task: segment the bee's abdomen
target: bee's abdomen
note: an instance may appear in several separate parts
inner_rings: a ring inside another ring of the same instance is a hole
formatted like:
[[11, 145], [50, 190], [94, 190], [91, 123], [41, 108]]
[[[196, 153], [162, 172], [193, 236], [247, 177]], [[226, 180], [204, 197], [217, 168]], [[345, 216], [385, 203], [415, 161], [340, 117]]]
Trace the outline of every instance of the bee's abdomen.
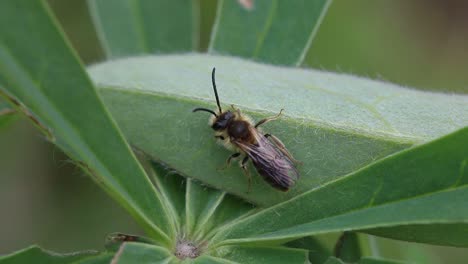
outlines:
[[271, 177], [279, 172], [275, 172], [271, 170], [279, 170], [272, 167], [267, 167], [257, 164], [254, 162], [255, 167], [257, 171], [262, 177], [266, 182], [267, 182], [273, 187], [279, 190], [284, 192], [288, 191], [290, 187], [291, 187], [295, 184], [294, 183], [290, 178], [286, 177], [288, 173], [287, 174], [287, 171], [282, 172], [285, 174], [280, 179]]

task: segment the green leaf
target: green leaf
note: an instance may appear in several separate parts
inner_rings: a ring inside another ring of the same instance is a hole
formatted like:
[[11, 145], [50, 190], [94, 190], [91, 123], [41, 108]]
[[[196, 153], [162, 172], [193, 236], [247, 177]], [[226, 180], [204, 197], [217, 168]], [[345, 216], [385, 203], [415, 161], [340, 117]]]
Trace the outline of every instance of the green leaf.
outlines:
[[203, 225], [199, 225], [198, 231], [195, 236], [198, 238], [203, 236], [211, 239], [218, 231], [228, 225], [233, 224], [237, 221], [250, 215], [258, 211], [253, 205], [249, 204], [242, 200], [232, 195], [225, 194], [223, 200], [217, 207], [215, 212], [205, 221]]
[[[229, 57], [190, 54], [184, 55], [139, 57], [112, 61], [90, 67], [89, 72], [92, 78], [100, 88], [101, 95], [130, 142], [153, 158], [164, 162], [184, 175], [195, 178], [209, 185], [237, 195], [258, 205], [270, 205], [286, 200], [350, 173], [376, 160], [415, 144], [419, 144], [451, 132], [468, 124], [468, 96], [428, 93], [406, 89], [393, 85], [346, 75], [301, 69], [291, 69], [265, 65]], [[247, 193], [248, 189], [247, 179], [235, 163], [228, 169], [220, 170], [231, 153], [216, 144], [212, 130], [207, 124], [208, 114], [190, 112], [196, 107], [216, 108], [211, 82], [210, 74], [212, 66], [217, 66], [217, 85], [224, 110], [234, 104], [257, 121], [263, 117], [275, 115], [284, 107], [283, 117], [264, 126], [263, 131], [273, 134], [281, 139], [297, 160], [304, 164], [299, 167], [301, 178], [296, 187], [286, 193], [276, 191], [267, 184], [251, 169], [253, 180], [251, 192]]]
[[193, 263], [196, 264], [237, 264], [236, 262], [230, 261], [225, 259], [213, 257], [214, 256], [203, 255], [205, 256], [201, 256], [195, 259], [194, 259]]
[[188, 178], [185, 199], [186, 197], [186, 220], [185, 222], [186, 234], [191, 237], [196, 241], [201, 241], [206, 240], [216, 234], [217, 230], [223, 226], [234, 222], [251, 213], [253, 208], [252, 206], [232, 196], [228, 195], [224, 192], [203, 186]]
[[361, 248], [357, 234], [353, 232], [344, 232], [338, 239], [334, 249], [334, 256], [338, 257], [345, 262], [349, 262], [353, 263], [357, 261], [361, 258], [362, 254], [361, 252]]
[[175, 229], [155, 189], [134, 156], [114, 122], [101, 102], [93, 86], [75, 55], [66, 42], [63, 35], [58, 29], [48, 9], [42, 1], [18, 0], [20, 1], [1, 1], [0, 6], [0, 80], [3, 92], [26, 106], [30, 116], [48, 132], [48, 138], [62, 149], [115, 199], [131, 213], [146, 229], [152, 237], [158, 239], [160, 243], [167, 244]]
[[[461, 147], [460, 142], [468, 142], [468, 127], [440, 139], [391, 156], [341, 179], [310, 191], [281, 204], [271, 207], [244, 219], [218, 233], [213, 241], [223, 241], [218, 244], [249, 243], [260, 241], [285, 241], [304, 236], [348, 230], [363, 230], [384, 227], [407, 225], [432, 225], [434, 234], [429, 242], [424, 239], [429, 236], [415, 237], [413, 241], [458, 246], [468, 246], [468, 236], [453, 241], [442, 232], [447, 224], [452, 228], [457, 227], [462, 234], [468, 226], [468, 209], [465, 204], [468, 197], [468, 175], [465, 170], [468, 159], [468, 148]], [[399, 239], [408, 238], [395, 228], [389, 236]], [[379, 235], [386, 236], [385, 230], [380, 230]]]
[[216, 210], [223, 200], [225, 193], [217, 190], [205, 187], [193, 182], [192, 180], [188, 179], [187, 185], [186, 196], [186, 225], [187, 235], [194, 236], [201, 229], [206, 228], [206, 224], [211, 216], [216, 212]]
[[185, 216], [185, 205], [186, 181], [181, 177], [174, 172], [160, 164], [149, 162], [150, 166], [149, 170], [153, 180], [153, 182], [160, 194], [164, 203], [166, 208], [168, 208], [167, 212], [171, 214], [171, 218], [175, 220], [177, 232], [178, 235], [184, 232], [183, 227]]
[[169, 53], [189, 51], [197, 49], [199, 40], [199, 5], [198, 1], [175, 0], [118, 0], [114, 1], [98, 0], [87, 0], [93, 20], [97, 30], [100, 41], [108, 57], [113, 58], [139, 54], [154, 53]]
[[106, 264], [110, 263], [113, 257], [113, 254], [111, 254], [105, 253], [107, 254], [102, 254], [99, 256], [89, 258], [85, 258], [76, 262], [73, 262], [73, 264]]
[[[403, 264], [408, 262], [404, 262], [393, 260], [383, 259], [371, 257], [365, 257], [356, 262], [358, 264]], [[345, 264], [345, 262], [335, 257], [331, 257], [323, 264]]]
[[260, 247], [238, 246], [229, 246], [217, 249], [217, 253], [223, 258], [235, 263], [250, 264], [259, 264], [266, 263], [264, 264], [289, 263], [299, 263], [303, 264], [308, 262], [308, 255], [306, 250], [278, 247]]
[[[468, 187], [465, 187], [437, 193], [399, 202], [395, 202], [388, 204], [332, 217], [270, 233], [262, 236], [259, 240], [267, 240], [284, 239], [290, 237], [298, 237], [305, 234], [310, 235], [332, 232], [336, 232], [342, 230], [363, 230], [374, 227], [425, 224], [432, 224], [430, 230], [435, 230], [435, 234], [444, 234], [436, 239], [432, 236], [432, 241], [425, 241], [426, 236], [413, 238], [415, 242], [431, 243], [443, 245], [458, 246], [468, 246], [468, 241], [467, 237], [455, 241], [448, 237], [442, 231], [446, 229], [444, 224], [457, 225], [459, 233], [467, 229], [468, 213], [464, 204], [468, 196]], [[408, 238], [405, 234], [400, 238], [399, 235], [401, 231], [395, 228], [396, 233], [392, 235], [399, 239], [404, 239]], [[428, 209], [433, 207], [436, 208], [444, 208], [435, 212]], [[386, 236], [384, 232], [380, 236]], [[449, 207], [446, 205], [454, 203]], [[436, 230], [440, 228], [443, 230]]]
[[8, 127], [8, 125], [18, 118], [18, 115], [16, 111], [8, 105], [7, 104], [5, 101], [0, 98], [0, 132], [1, 130], [2, 129]]
[[299, 0], [282, 1], [278, 0], [266, 1], [255, 1], [252, 8], [241, 4], [241, 1], [223, 1], [218, 2], [218, 9], [209, 49], [211, 53], [220, 53], [249, 58], [274, 64], [301, 65], [324, 15], [331, 1], [327, 0], [317, 0], [313, 1]]
[[173, 253], [162, 247], [142, 243], [126, 242], [121, 247], [112, 260], [112, 263], [118, 264], [137, 263], [141, 264], [172, 263], [177, 259], [173, 254]]
[[177, 221], [177, 228], [178, 240], [189, 240], [195, 244], [204, 243], [210, 239], [217, 231], [220, 228], [252, 213], [254, 207], [239, 199], [226, 193], [203, 185], [191, 179], [186, 179], [175, 172], [169, 169], [162, 164], [152, 162], [150, 170], [153, 176], [154, 182], [162, 197], [169, 211]]
[[411, 263], [413, 262], [408, 262], [393, 260], [376, 258], [372, 257], [366, 257], [361, 259], [356, 263], [361, 264], [400, 264]]
[[37, 246], [31, 246], [31, 247], [18, 251], [8, 255], [0, 256], [0, 264], [22, 264], [26, 263], [45, 264], [72, 264], [83, 263], [89, 264], [94, 263], [98, 264], [105, 263], [109, 263], [111, 255], [109, 254], [100, 254], [95, 251], [81, 252], [65, 254], [61, 254], [45, 250]]
[[326, 260], [332, 255], [330, 250], [323, 245], [322, 244], [319, 240], [313, 237], [305, 237], [292, 241], [288, 242], [285, 246], [296, 248], [300, 248], [308, 250], [308, 257], [310, 262], [313, 263], [325, 263]]
[[339, 259], [335, 257], [330, 257], [331, 258], [328, 258], [326, 262], [323, 263], [325, 264], [345, 264], [344, 262]]
[[[366, 230], [365, 232], [373, 235], [380, 236], [408, 241], [423, 241], [430, 244], [440, 244], [441, 238], [445, 238], [446, 242], [444, 244], [457, 246], [465, 246], [467, 243], [467, 236], [468, 228], [466, 223], [455, 223], [453, 224], [424, 224], [408, 225], [393, 227], [386, 227]], [[444, 207], [452, 206], [453, 201], [448, 201]]]
[[145, 237], [139, 236], [120, 233], [116, 232], [117, 233], [112, 233], [107, 236], [106, 239], [105, 244], [106, 251], [115, 252], [119, 250], [123, 243], [128, 242], [135, 242], [152, 244], [156, 244], [154, 240]]

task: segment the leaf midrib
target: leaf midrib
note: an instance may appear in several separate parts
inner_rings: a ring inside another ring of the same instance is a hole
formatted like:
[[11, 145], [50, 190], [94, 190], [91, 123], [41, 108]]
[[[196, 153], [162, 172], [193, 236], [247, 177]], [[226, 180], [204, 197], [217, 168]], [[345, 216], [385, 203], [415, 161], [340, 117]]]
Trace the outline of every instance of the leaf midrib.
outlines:
[[[296, 227], [307, 224], [310, 224], [326, 220], [330, 218], [334, 218], [350, 214], [356, 213], [369, 208], [370, 209], [387, 206], [393, 204], [408, 201], [415, 199], [419, 199], [441, 193], [449, 192], [455, 190], [464, 189], [468, 189], [468, 186], [464, 185], [459, 186], [451, 186], [447, 188], [431, 192], [425, 193], [390, 201], [381, 203], [374, 206], [367, 205], [347, 211], [336, 214], [330, 215], [313, 221], [292, 226], [284, 229], [288, 229]], [[248, 237], [240, 239], [232, 239], [222, 240], [213, 246], [218, 247], [238, 243], [253, 242], [252, 238], [255, 238], [255, 241], [268, 240], [268, 235], [274, 234], [276, 232], [269, 232], [252, 237]], [[468, 223], [468, 220], [459, 221], [448, 221], [444, 220], [436, 221], [432, 220], [427, 223], [434, 224], [441, 224], [454, 223], [459, 222]], [[364, 229], [377, 227], [377, 225], [364, 225], [358, 229]], [[255, 215], [251, 215], [239, 221], [237, 224], [247, 221], [252, 217], [255, 217]], [[328, 183], [323, 186], [315, 189], [309, 192], [314, 192], [326, 187], [330, 183]], [[392, 223], [387, 225], [385, 224], [379, 224], [378, 227], [394, 226], [396, 224]], [[312, 234], [316, 234], [329, 233], [334, 231], [327, 230], [322, 232], [315, 232]], [[227, 228], [221, 228], [219, 231], [220, 235], [227, 230], [229, 230], [227, 226]], [[308, 193], [310, 193], [306, 192], [293, 198], [290, 201]], [[279, 240], [283, 237], [279, 236], [274, 238], [274, 240]], [[284, 239], [289, 239], [290, 237], [285, 236]], [[335, 181], [339, 181], [346, 177], [341, 178]], [[407, 224], [413, 224], [410, 220]], [[337, 231], [342, 231], [342, 229], [338, 228]], [[414, 223], [421, 223], [421, 221], [417, 221]], [[283, 203], [277, 205], [279, 206]], [[286, 201], [282, 203], [288, 202]]]
[[[82, 137], [80, 132], [76, 128], [69, 119], [64, 116], [57, 108], [55, 104], [47, 96], [40, 88], [41, 81], [35, 80], [31, 72], [20, 63], [9, 49], [4, 45], [2, 45], [4, 55], [8, 56], [12, 64], [16, 66], [19, 71], [19, 75], [23, 76], [31, 86], [37, 88], [38, 93], [37, 97], [42, 99], [55, 114], [58, 119], [67, 127], [64, 131], [61, 126], [57, 126], [55, 129], [59, 131], [63, 131], [66, 133], [59, 133], [69, 145], [71, 142], [75, 142], [74, 138], [78, 139], [78, 145], [83, 147], [76, 147], [72, 149], [82, 158], [87, 156], [89, 160], [95, 160], [94, 165], [99, 164], [102, 170], [107, 172], [108, 175], [112, 175], [108, 168], [94, 153], [93, 148], [86, 144]], [[170, 242], [170, 237], [158, 227], [147, 217], [146, 213], [142, 212], [138, 207], [131, 206], [130, 210], [137, 212], [140, 217], [156, 232], [163, 238]], [[114, 181], [121, 190], [122, 183], [114, 178], [111, 179]], [[133, 198], [129, 201], [122, 197], [128, 204], [133, 203]], [[109, 179], [100, 177], [107, 183]], [[16, 80], [10, 83], [18, 84]], [[84, 152], [81, 151], [82, 148], [88, 150]], [[6, 75], [7, 78], [14, 75]], [[73, 156], [70, 152], [66, 154]], [[121, 194], [128, 192], [118, 192]], [[105, 106], [101, 104], [104, 110]], [[96, 96], [98, 96], [97, 91], [96, 92]], [[66, 149], [62, 149], [66, 152]], [[131, 152], [130, 148], [128, 152]], [[156, 190], [154, 190], [155, 194]]]
[[[383, 223], [362, 225], [357, 229], [362, 230], [374, 228], [394, 227], [399, 224], [409, 225], [420, 224], [447, 224], [464, 223], [468, 223], [467, 219], [448, 220], [444, 219], [444, 216], [439, 216], [440, 219], [422, 220], [413, 220], [399, 221], [388, 223]], [[423, 198], [426, 196], [430, 196], [435, 194], [453, 191], [452, 189], [449, 189], [440, 191], [421, 196], [415, 197], [408, 199], [399, 200], [394, 202], [386, 203], [373, 207], [366, 207], [356, 210], [352, 210], [342, 214], [339, 214], [324, 218], [315, 220], [311, 222], [290, 227], [291, 228], [295, 228], [303, 225], [307, 225], [325, 221], [343, 216], [350, 214], [359, 213], [360, 210], [364, 210], [368, 208], [372, 209], [376, 209], [380, 207], [386, 208], [385, 207], [392, 204], [414, 199]], [[224, 241], [229, 243], [228, 244], [244, 242], [253, 242], [249, 239], [255, 238], [255, 241], [268, 241], [272, 239], [268, 237], [275, 234], [275, 232], [268, 232], [255, 237], [253, 237], [242, 239], [229, 239]], [[307, 232], [304, 233], [304, 236], [321, 234], [343, 231], [343, 227], [337, 227], [321, 231]], [[294, 240], [289, 236], [275, 236], [273, 240], [289, 239]], [[468, 189], [465, 187], [460, 188], [454, 188], [457, 189]], [[286, 230], [290, 228], [286, 228]]]

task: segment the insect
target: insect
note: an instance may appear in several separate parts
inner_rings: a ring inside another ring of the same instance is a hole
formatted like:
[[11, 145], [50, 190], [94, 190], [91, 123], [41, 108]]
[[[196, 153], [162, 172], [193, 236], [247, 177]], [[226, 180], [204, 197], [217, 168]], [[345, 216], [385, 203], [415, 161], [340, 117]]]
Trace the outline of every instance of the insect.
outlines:
[[263, 119], [254, 124], [249, 117], [241, 113], [241, 111], [232, 105], [230, 110], [223, 111], [221, 107], [215, 81], [215, 68], [212, 69], [212, 84], [218, 108], [214, 111], [206, 108], [195, 108], [192, 112], [203, 111], [212, 114], [209, 121], [210, 126], [215, 132], [215, 138], [221, 141], [226, 148], [235, 152], [227, 160], [227, 166], [229, 166], [232, 160], [238, 158], [242, 155], [244, 156], [240, 164], [241, 168], [248, 177], [249, 185], [250, 190], [251, 179], [247, 169], [247, 164], [250, 159], [257, 171], [270, 185], [279, 190], [284, 191], [288, 191], [295, 183], [300, 176], [294, 164], [297, 163], [281, 141], [271, 134], [264, 134], [260, 131], [259, 126], [276, 119], [281, 115], [283, 109], [275, 116]]

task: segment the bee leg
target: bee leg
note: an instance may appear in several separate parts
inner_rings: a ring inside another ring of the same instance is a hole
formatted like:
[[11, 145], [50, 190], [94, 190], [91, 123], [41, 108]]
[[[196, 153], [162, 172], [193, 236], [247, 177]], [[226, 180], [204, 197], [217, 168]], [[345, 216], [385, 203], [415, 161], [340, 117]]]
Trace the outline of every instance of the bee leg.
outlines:
[[259, 127], [261, 125], [274, 120], [278, 119], [281, 115], [284, 110], [285, 109], [281, 109], [279, 113], [277, 115], [267, 118], [261, 120], [255, 124], [255, 128]]
[[302, 164], [301, 162], [295, 159], [294, 158], [291, 153], [287, 150], [285, 146], [280, 139], [279, 139], [273, 135], [269, 134], [267, 134], [263, 135], [267, 138], [270, 138], [272, 143], [286, 156], [292, 161], [297, 164]]
[[249, 159], [249, 157], [247, 156], [245, 156], [242, 161], [241, 164], [241, 168], [242, 168], [244, 173], [247, 177], [248, 181], [248, 188], [247, 193], [250, 193], [251, 187], [251, 176], [247, 168], [247, 163]]
[[231, 163], [232, 159], [234, 159], [240, 156], [240, 153], [235, 153], [231, 155], [226, 161], [226, 162], [225, 166], [224, 166], [220, 168], [219, 169], [219, 170], [223, 170], [229, 167]]

